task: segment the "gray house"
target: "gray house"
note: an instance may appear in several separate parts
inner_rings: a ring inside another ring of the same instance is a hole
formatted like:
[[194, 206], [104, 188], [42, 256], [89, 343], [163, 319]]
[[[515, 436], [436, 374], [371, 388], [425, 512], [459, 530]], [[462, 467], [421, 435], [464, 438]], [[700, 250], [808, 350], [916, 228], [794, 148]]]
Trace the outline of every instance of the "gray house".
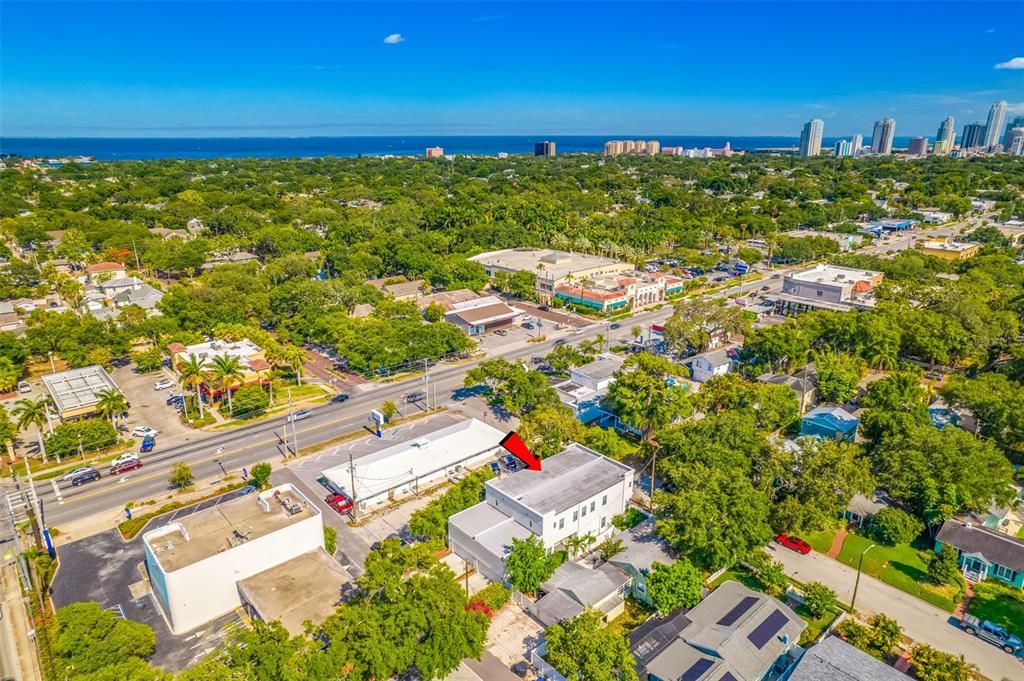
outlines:
[[622, 532], [612, 538], [622, 541], [623, 550], [608, 559], [607, 561], [630, 576], [629, 594], [638, 600], [648, 605], [652, 605], [647, 586], [647, 578], [655, 562], [667, 565], [674, 563], [677, 559], [665, 542], [654, 533], [654, 519], [649, 519], [632, 528]]
[[603, 621], [607, 623], [623, 612], [625, 604], [623, 594], [630, 580], [629, 576], [608, 562], [593, 569], [571, 561], [562, 564], [548, 580], [541, 585], [542, 596], [527, 609], [541, 622], [548, 627], [581, 614], [588, 606], [602, 613]]
[[806, 651], [794, 668], [788, 681], [907, 681], [909, 677], [883, 662], [836, 637], [829, 637]]

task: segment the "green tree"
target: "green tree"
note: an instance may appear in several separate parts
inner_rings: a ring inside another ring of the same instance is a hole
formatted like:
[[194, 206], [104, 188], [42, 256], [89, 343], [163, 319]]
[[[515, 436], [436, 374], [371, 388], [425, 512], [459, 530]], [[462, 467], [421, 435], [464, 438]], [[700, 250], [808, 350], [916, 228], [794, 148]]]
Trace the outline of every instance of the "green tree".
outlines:
[[0, 392], [7, 392], [13, 389], [19, 381], [22, 371], [10, 358], [0, 356]]
[[900, 644], [902, 640], [902, 628], [897, 621], [883, 614], [879, 613], [872, 617], [870, 621], [871, 628], [870, 643], [872, 647], [880, 652], [886, 657], [892, 649]]
[[858, 387], [863, 372], [861, 359], [849, 355], [826, 353], [817, 353], [814, 358], [817, 377], [816, 385], [819, 399], [824, 402], [841, 403], [849, 402], [857, 395]]
[[648, 592], [655, 608], [659, 613], [666, 615], [680, 607], [693, 608], [702, 598], [703, 576], [697, 568], [684, 557], [669, 565], [654, 562], [647, 579]]
[[518, 431], [523, 440], [534, 454], [542, 458], [550, 457], [560, 452], [571, 443], [583, 441], [587, 430], [571, 409], [560, 404], [529, 411], [522, 417]]
[[189, 356], [181, 360], [177, 368], [179, 373], [179, 382], [186, 391], [190, 387], [194, 388], [196, 400], [201, 418], [203, 417], [203, 402], [201, 394], [201, 387], [206, 379], [206, 373], [205, 360], [194, 355], [190, 354]]
[[60, 242], [55, 249], [57, 257], [66, 259], [74, 263], [81, 263], [92, 250], [91, 245], [83, 232], [76, 228], [72, 227], [65, 230], [61, 236]]
[[872, 519], [869, 528], [870, 533], [876, 541], [889, 546], [912, 543], [924, 530], [924, 523], [917, 518], [898, 508], [889, 507], [881, 509]]
[[0, 404], [0, 448], [12, 442], [16, 439], [18, 432], [18, 428], [16, 424], [12, 422], [6, 408]]
[[171, 486], [183, 490], [191, 487], [194, 481], [194, 476], [190, 466], [182, 462], [174, 465], [168, 480]]
[[914, 425], [931, 424], [927, 408], [927, 394], [921, 384], [919, 371], [904, 371], [889, 375], [870, 384], [862, 403], [866, 410], [861, 419], [862, 433], [877, 444], [886, 436], [904, 432]]
[[482, 468], [471, 473], [454, 485], [441, 496], [430, 501], [426, 506], [413, 512], [408, 522], [409, 530], [413, 535], [436, 541], [448, 541], [448, 521], [449, 517], [480, 502], [484, 494], [485, 482], [495, 476], [489, 468]]
[[146, 350], [134, 353], [132, 353], [132, 360], [135, 362], [137, 370], [141, 373], [148, 373], [156, 371], [160, 369], [164, 356], [164, 354], [158, 347], [154, 346]]
[[948, 545], [943, 545], [939, 551], [930, 556], [929, 564], [927, 569], [929, 578], [935, 583], [956, 586], [963, 590], [964, 577], [959, 564], [959, 553], [955, 547]]
[[435, 302], [433, 302], [428, 305], [424, 311], [424, 316], [427, 321], [434, 323], [442, 321], [444, 318], [446, 310], [444, 306]]
[[789, 583], [788, 578], [781, 563], [772, 559], [767, 553], [759, 548], [751, 552], [745, 561], [750, 567], [751, 573], [760, 585], [764, 591], [772, 595], [780, 595]]
[[838, 607], [838, 601], [835, 592], [828, 587], [818, 582], [810, 582], [803, 587], [804, 605], [813, 617], [817, 618], [822, 616]]
[[525, 539], [513, 538], [511, 548], [506, 561], [506, 575], [509, 582], [516, 590], [526, 593], [534, 593], [544, 581], [551, 577], [557, 566], [557, 561], [553, 554], [548, 554], [538, 536], [532, 535]]
[[916, 677], [922, 681], [972, 681], [978, 678], [978, 668], [972, 663], [966, 662], [963, 655], [955, 655], [937, 650], [926, 644], [917, 644], [911, 650], [911, 660], [913, 664]]
[[704, 352], [710, 347], [712, 340], [723, 334], [732, 335], [742, 333], [748, 326], [741, 307], [727, 304], [723, 299], [695, 297], [684, 299], [675, 305], [674, 312], [664, 325], [663, 336], [670, 347], [677, 353], [682, 353], [687, 351]]
[[257, 490], [263, 490], [268, 488], [272, 471], [272, 465], [268, 462], [260, 462], [252, 466], [250, 470], [250, 482], [255, 486]]
[[398, 411], [397, 405], [392, 400], [386, 400], [381, 405], [380, 410], [386, 420], [390, 421]]
[[234, 415], [232, 400], [232, 387], [236, 381], [244, 376], [241, 361], [237, 356], [224, 354], [213, 356], [210, 363], [209, 375], [215, 381], [219, 383], [222, 395], [221, 400], [226, 393], [228, 401], [230, 416]]
[[582, 614], [552, 626], [545, 633], [547, 644], [547, 662], [568, 679], [586, 679], [590, 681], [637, 681], [638, 677], [635, 668], [635, 663], [624, 638], [615, 632], [603, 626], [600, 613], [588, 607]]
[[239, 388], [235, 391], [232, 398], [234, 411], [234, 415], [239, 418], [244, 418], [254, 416], [264, 412], [270, 407], [270, 397], [267, 392], [259, 385], [251, 385]]
[[[47, 463], [47, 454], [44, 443], [43, 428], [48, 422], [48, 406], [49, 400], [46, 396], [33, 399], [18, 399], [10, 413], [16, 419], [15, 423], [20, 431], [24, 431], [33, 426], [37, 428], [39, 449], [43, 462]], [[60, 455], [57, 460], [60, 461]]]
[[607, 399], [624, 422], [642, 432], [642, 439], [649, 444], [657, 430], [678, 418], [689, 416], [692, 411], [692, 406], [684, 390], [678, 386], [669, 384], [669, 379], [685, 371], [666, 359], [647, 353], [640, 353], [632, 356], [624, 363], [609, 391]]
[[128, 401], [122, 392], [115, 388], [109, 388], [97, 392], [96, 396], [98, 400], [96, 407], [98, 413], [105, 418], [109, 419], [113, 427], [115, 424], [115, 418], [128, 410]]
[[64, 607], [56, 612], [57, 627], [53, 642], [53, 653], [62, 678], [77, 679], [88, 679], [101, 678], [109, 673], [109, 668], [116, 667], [133, 659], [146, 660], [153, 654], [156, 644], [156, 634], [150, 627], [134, 621], [117, 617], [113, 612], [102, 608], [96, 602], [77, 602]]

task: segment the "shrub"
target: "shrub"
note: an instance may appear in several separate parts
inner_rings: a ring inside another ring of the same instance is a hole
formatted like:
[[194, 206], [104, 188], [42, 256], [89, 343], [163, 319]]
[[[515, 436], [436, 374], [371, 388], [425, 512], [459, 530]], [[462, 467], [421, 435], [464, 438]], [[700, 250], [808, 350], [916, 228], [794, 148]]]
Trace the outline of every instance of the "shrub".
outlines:
[[870, 641], [873, 648], [885, 655], [901, 642], [902, 636], [902, 627], [893, 619], [883, 614], [877, 614], [870, 620], [871, 630]]
[[168, 480], [171, 485], [179, 489], [185, 489], [190, 487], [194, 481], [194, 475], [189, 465], [185, 463], [176, 463], [173, 467]]
[[943, 545], [939, 552], [932, 554], [927, 570], [929, 576], [935, 583], [955, 586], [964, 591], [964, 578], [960, 568], [958, 551], [950, 545]]
[[251, 484], [255, 486], [257, 490], [262, 490], [267, 488], [270, 481], [272, 470], [271, 464], [267, 462], [262, 462], [252, 465], [250, 473]]
[[914, 516], [898, 508], [884, 508], [875, 515], [871, 522], [869, 530], [873, 538], [880, 543], [890, 546], [902, 544], [911, 544], [924, 529], [924, 523]]
[[474, 599], [481, 601], [494, 611], [500, 610], [509, 600], [511, 595], [509, 590], [503, 585], [495, 582], [488, 585], [475, 594]]
[[62, 423], [53, 428], [53, 432], [45, 438], [45, 447], [49, 455], [63, 457], [73, 456], [78, 453], [80, 442], [83, 452], [90, 452], [108, 448], [116, 444], [118, 439], [116, 430], [109, 420], [101, 418], [94, 418], [81, 421]]
[[819, 617], [836, 608], [838, 604], [838, 600], [834, 591], [821, 583], [815, 582], [809, 582], [804, 589], [804, 604], [808, 611], [815, 617]]
[[[256, 415], [263, 412], [269, 407], [270, 401], [269, 394], [257, 385], [243, 387], [238, 389], [232, 394], [231, 405], [235, 417], [239, 418], [243, 418]], [[226, 404], [221, 407], [225, 409], [227, 405]]]
[[324, 532], [324, 543], [325, 551], [332, 556], [337, 550], [337, 530], [333, 527], [325, 524], [323, 528]]
[[785, 589], [788, 583], [788, 579], [781, 564], [773, 559], [762, 550], [754, 550], [746, 561], [749, 566], [751, 574], [765, 591], [771, 595], [778, 595]]
[[616, 529], [622, 530], [631, 529], [646, 519], [647, 516], [641, 511], [633, 507], [629, 507], [623, 514], [613, 516], [611, 522]]

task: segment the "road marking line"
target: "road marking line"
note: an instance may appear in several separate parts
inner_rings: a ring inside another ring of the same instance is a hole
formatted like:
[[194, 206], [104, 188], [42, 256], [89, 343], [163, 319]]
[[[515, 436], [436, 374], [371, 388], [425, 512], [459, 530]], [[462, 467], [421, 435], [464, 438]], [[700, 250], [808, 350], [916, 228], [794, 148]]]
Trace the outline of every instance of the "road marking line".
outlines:
[[53, 490], [59, 504], [64, 504], [63, 496], [61, 492], [57, 483], [56, 479], [52, 479], [51, 482]]

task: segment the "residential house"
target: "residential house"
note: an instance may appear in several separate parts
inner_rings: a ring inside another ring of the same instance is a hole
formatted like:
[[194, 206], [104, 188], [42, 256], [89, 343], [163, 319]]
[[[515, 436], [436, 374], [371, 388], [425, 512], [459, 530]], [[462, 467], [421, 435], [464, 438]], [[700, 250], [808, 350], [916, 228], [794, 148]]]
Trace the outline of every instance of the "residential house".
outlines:
[[624, 361], [620, 356], [605, 352], [588, 364], [570, 369], [568, 380], [554, 386], [562, 402], [573, 409], [579, 419], [584, 423], [603, 422], [608, 419], [617, 420], [615, 415], [604, 408], [601, 404]]
[[860, 529], [867, 523], [881, 510], [890, 506], [892, 502], [885, 490], [877, 489], [869, 495], [856, 494], [849, 503], [847, 509], [843, 514], [843, 518]]
[[112, 262], [102, 262], [92, 264], [87, 266], [81, 280], [84, 283], [96, 285], [108, 280], [123, 278], [127, 276], [127, 270], [126, 266], [120, 263]]
[[449, 547], [485, 577], [493, 581], [504, 581], [506, 556], [513, 538], [538, 537], [549, 552], [562, 544], [568, 537], [592, 534], [597, 542], [609, 536], [614, 529], [610, 518], [625, 512], [633, 493], [634, 470], [629, 466], [613, 460], [574, 442], [560, 453], [543, 460], [541, 470], [525, 470], [486, 481], [484, 501], [449, 518]]
[[684, 364], [690, 366], [692, 379], [700, 383], [706, 382], [715, 376], [725, 375], [731, 371], [739, 357], [740, 344], [733, 344], [728, 346], [693, 356], [684, 360]]
[[140, 285], [120, 292], [113, 296], [113, 302], [116, 307], [125, 307], [131, 305], [136, 305], [147, 310], [155, 310], [157, 305], [163, 297], [163, 293], [146, 283], [141, 283]]
[[788, 681], [907, 681], [911, 678], [875, 657], [834, 636], [831, 636], [809, 648], [801, 657], [789, 676]]
[[237, 265], [259, 262], [258, 256], [252, 253], [243, 251], [239, 251], [234, 253], [218, 255], [207, 260], [201, 267], [202, 271], [207, 271], [215, 267], [228, 264]]
[[929, 416], [933, 424], [937, 429], [941, 429], [948, 425], [958, 426], [961, 419], [961, 415], [957, 410], [946, 403], [943, 399], [939, 398], [930, 404], [928, 408]]
[[801, 415], [805, 412], [809, 406], [815, 405], [817, 399], [816, 384], [817, 377], [812, 364], [809, 364], [792, 375], [767, 373], [760, 376], [756, 379], [762, 383], [776, 385], [784, 385], [793, 390], [797, 397], [801, 406]]
[[789, 607], [771, 596], [750, 589], [735, 581], [726, 581], [689, 611], [677, 611], [664, 620], [653, 620], [636, 630], [628, 637], [641, 681], [759, 681], [784, 675], [802, 652], [796, 642], [807, 625]]
[[960, 564], [966, 578], [971, 581], [981, 581], [987, 579], [996, 579], [1019, 588], [1024, 588], [1024, 541], [978, 524], [957, 519], [951, 519], [944, 523], [936, 536], [935, 549], [937, 553], [945, 545], [953, 546], [958, 551]]
[[825, 439], [854, 442], [859, 420], [843, 408], [836, 406], [818, 406], [802, 418], [800, 436], [812, 436]]
[[0, 332], [11, 332], [18, 333], [25, 328], [25, 323], [17, 314], [11, 313], [7, 313], [5, 314], [0, 314]]
[[473, 301], [485, 297], [480, 294], [469, 289], [459, 289], [452, 291], [443, 291], [421, 296], [416, 301], [421, 311], [433, 304], [441, 305], [447, 311], [452, 310], [455, 304]]
[[676, 561], [675, 555], [665, 541], [654, 532], [654, 519], [647, 519], [633, 528], [623, 531], [612, 538], [622, 542], [622, 550], [608, 558], [608, 562], [626, 573], [630, 578], [628, 594], [649, 606], [653, 605], [647, 585], [647, 579], [655, 563], [670, 565]]
[[399, 301], [406, 300], [414, 300], [418, 299], [428, 285], [424, 280], [420, 279], [409, 281], [402, 277], [391, 277], [387, 278], [368, 280], [366, 283], [386, 294]]
[[111, 279], [101, 282], [97, 285], [107, 299], [112, 299], [118, 294], [122, 292], [138, 288], [144, 284], [142, 280], [131, 276]]
[[571, 561], [562, 564], [551, 577], [541, 585], [539, 598], [527, 607], [528, 611], [543, 624], [548, 627], [581, 614], [588, 606], [602, 613], [602, 620], [606, 623], [614, 619], [624, 611], [625, 602], [623, 596], [631, 578], [611, 563], [606, 563], [592, 568]]

